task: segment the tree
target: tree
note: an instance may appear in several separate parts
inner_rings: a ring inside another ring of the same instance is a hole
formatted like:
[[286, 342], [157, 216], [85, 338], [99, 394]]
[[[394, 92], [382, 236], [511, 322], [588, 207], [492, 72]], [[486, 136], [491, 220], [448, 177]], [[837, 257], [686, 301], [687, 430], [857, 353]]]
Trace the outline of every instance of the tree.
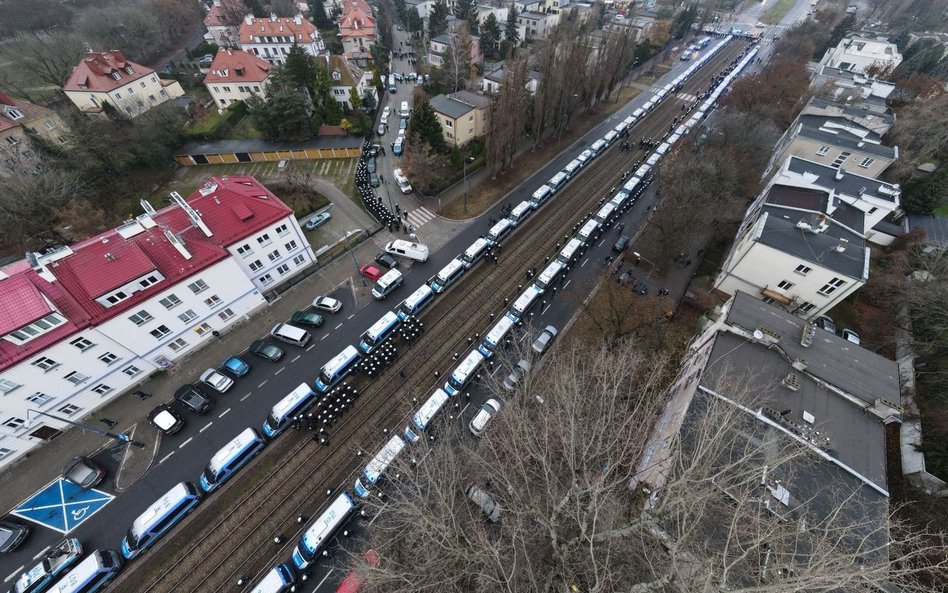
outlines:
[[309, 89], [318, 76], [319, 67], [317, 64], [315, 57], [306, 52], [302, 47], [294, 43], [290, 49], [283, 65], [278, 68], [280, 72], [278, 76], [282, 84], [285, 81], [291, 88], [300, 89]]
[[404, 174], [412, 180], [412, 185], [423, 192], [431, 194], [441, 186], [443, 181], [442, 173], [446, 170], [445, 157], [440, 152], [435, 150], [427, 142], [421, 141], [418, 137], [414, 137], [407, 143], [401, 160]]
[[633, 59], [639, 65], [643, 65], [651, 56], [652, 46], [651, 48], [651, 43], [647, 37], [645, 39], [636, 45]]
[[486, 162], [490, 170], [496, 173], [512, 166], [516, 153], [519, 148], [528, 114], [530, 98], [526, 89], [527, 79], [527, 64], [525, 59], [508, 60], [505, 69], [505, 74], [500, 91], [491, 106], [487, 139]]
[[486, 54], [492, 57], [496, 57], [501, 36], [499, 24], [493, 11], [485, 17], [484, 22], [481, 26], [480, 31], [480, 39], [482, 51]]
[[90, 188], [78, 171], [71, 171], [44, 161], [30, 161], [29, 167], [14, 167], [8, 176], [0, 176], [0, 243], [6, 246], [17, 246], [21, 249], [36, 249], [49, 244], [65, 243], [69, 240], [61, 227], [69, 221], [63, 217], [64, 208], [72, 202], [83, 198]]
[[28, 81], [60, 87], [64, 84], [85, 53], [81, 37], [65, 31], [48, 32], [44, 31], [35, 31], [18, 35], [3, 45], [0, 54], [3, 60], [9, 62], [21, 77]]
[[409, 31], [413, 33], [419, 34], [423, 31], [424, 23], [416, 7], [412, 6], [407, 10], [406, 19], [406, 25]]
[[309, 2], [310, 14], [314, 23], [319, 29], [327, 29], [333, 27], [333, 22], [331, 21], [326, 13], [324, 3], [320, 0], [312, 0]]
[[728, 107], [733, 107], [747, 113], [757, 113], [768, 119], [781, 129], [789, 127], [802, 107], [810, 98], [809, 77], [805, 63], [777, 61], [761, 72], [742, 76], [733, 84], [722, 103]]
[[362, 98], [359, 94], [357, 89], [355, 85], [352, 85], [349, 90], [349, 103], [353, 111], [359, 111], [362, 107]]
[[813, 60], [819, 61], [829, 48], [836, 47], [854, 26], [856, 22], [856, 17], [852, 14], [847, 14], [843, 19], [839, 21], [823, 44], [817, 46], [813, 56]]
[[271, 13], [276, 14], [277, 16], [282, 18], [295, 16], [300, 11], [293, 0], [271, 0], [269, 6]]
[[674, 38], [679, 39], [683, 38], [690, 30], [691, 26], [697, 19], [697, 6], [692, 4], [677, 13], [673, 18], [671, 26], [670, 33]]
[[517, 22], [517, 15], [516, 4], [512, 3], [508, 12], [504, 34], [504, 41], [506, 41], [508, 45], [508, 53], [504, 54], [509, 57], [509, 53], [520, 44], [521, 40]]
[[416, 101], [409, 124], [409, 134], [413, 143], [422, 144], [427, 144], [436, 151], [443, 154], [447, 152], [447, 147], [445, 142], [441, 125], [433, 109], [427, 100]]
[[253, 15], [255, 17], [260, 18], [268, 16], [266, 9], [262, 6], [261, 0], [243, 0], [247, 7]]
[[246, 101], [248, 112], [253, 121], [256, 128], [269, 140], [299, 140], [308, 138], [312, 136], [312, 132], [307, 100], [300, 92], [288, 90], [279, 90], [265, 100], [253, 95]]
[[429, 32], [429, 36], [433, 38], [446, 32], [448, 25], [449, 10], [444, 0], [437, 0], [430, 12], [428, 26]]

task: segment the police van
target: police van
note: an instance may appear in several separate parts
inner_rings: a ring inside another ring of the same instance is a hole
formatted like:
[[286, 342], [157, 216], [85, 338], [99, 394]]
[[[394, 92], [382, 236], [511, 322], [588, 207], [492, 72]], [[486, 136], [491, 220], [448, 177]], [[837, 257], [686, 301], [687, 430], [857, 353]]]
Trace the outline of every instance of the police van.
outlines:
[[403, 276], [399, 270], [395, 269], [391, 269], [375, 282], [372, 292], [373, 297], [377, 300], [382, 300], [402, 284], [403, 280]]

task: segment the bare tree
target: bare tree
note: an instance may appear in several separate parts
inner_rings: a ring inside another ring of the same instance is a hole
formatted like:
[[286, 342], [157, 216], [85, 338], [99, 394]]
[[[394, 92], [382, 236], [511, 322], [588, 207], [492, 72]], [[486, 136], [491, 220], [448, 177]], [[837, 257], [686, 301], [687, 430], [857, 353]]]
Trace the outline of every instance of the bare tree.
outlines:
[[296, 15], [299, 11], [293, 0], [272, 0], [269, 5], [271, 12], [275, 14], [279, 17], [291, 17]]
[[[59, 31], [53, 32], [36, 31], [22, 34], [3, 44], [0, 55], [21, 78], [36, 84], [44, 84], [60, 87], [64, 84], [84, 53], [83, 45], [79, 37], [70, 33]], [[26, 82], [23, 86], [30, 86]]]
[[528, 79], [527, 74], [527, 62], [525, 56], [507, 61], [503, 83], [497, 97], [492, 103], [487, 144], [487, 164], [492, 172], [503, 171], [512, 165], [524, 131], [524, 124], [527, 118], [530, 102], [530, 97], [526, 87]]
[[0, 242], [6, 245], [35, 248], [47, 243], [63, 242], [67, 237], [60, 227], [64, 223], [63, 208], [73, 201], [82, 197], [88, 188], [79, 174], [48, 165], [41, 161], [29, 162], [29, 167], [16, 167], [9, 176], [0, 177]]

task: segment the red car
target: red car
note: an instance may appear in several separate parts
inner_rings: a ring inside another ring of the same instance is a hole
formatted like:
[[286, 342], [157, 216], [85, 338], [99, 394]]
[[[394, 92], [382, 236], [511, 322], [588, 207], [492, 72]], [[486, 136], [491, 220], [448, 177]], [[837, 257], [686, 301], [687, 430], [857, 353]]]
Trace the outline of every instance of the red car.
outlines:
[[[356, 570], [352, 570], [347, 575], [340, 583], [335, 593], [357, 593], [361, 586], [363, 579]], [[373, 567], [377, 566], [379, 559], [379, 555], [377, 551], [373, 550], [369, 550], [362, 555], [362, 558], [368, 566]]]
[[375, 281], [379, 280], [383, 274], [376, 266], [365, 264], [359, 267], [359, 271], [361, 275], [370, 280]]

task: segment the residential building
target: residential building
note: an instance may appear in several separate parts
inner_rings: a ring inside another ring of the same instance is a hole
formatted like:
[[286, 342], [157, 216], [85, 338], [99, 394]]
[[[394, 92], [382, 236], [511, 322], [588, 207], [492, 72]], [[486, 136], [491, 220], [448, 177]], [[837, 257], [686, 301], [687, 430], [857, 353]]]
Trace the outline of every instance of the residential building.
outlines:
[[[482, 89], [485, 93], [498, 94], [509, 71], [502, 65], [493, 71], [487, 74], [482, 81]], [[527, 70], [527, 81], [525, 85], [526, 90], [532, 95], [536, 94], [537, 87], [540, 77], [540, 73], [535, 70]]]
[[56, 112], [24, 100], [16, 99], [0, 91], [0, 175], [5, 175], [20, 167], [28, 167], [38, 156], [31, 140], [35, 136], [54, 144], [65, 144], [68, 140], [68, 131]]
[[241, 50], [221, 49], [217, 53], [205, 79], [204, 83], [218, 108], [222, 111], [239, 101], [243, 101], [252, 96], [264, 97], [272, 65], [259, 57]]
[[545, 6], [545, 1], [539, 0], [514, 0], [514, 4], [516, 5], [517, 15], [521, 14], [525, 12], [540, 12]]
[[449, 95], [439, 95], [431, 99], [430, 103], [441, 125], [445, 139], [450, 145], [462, 146], [476, 138], [483, 137], [488, 131], [488, 109], [491, 102], [485, 97], [465, 91], [460, 91]]
[[239, 42], [239, 30], [243, 15], [247, 12], [241, 0], [214, 0], [204, 20], [204, 24], [208, 32], [204, 37], [208, 42], [216, 44], [221, 47], [237, 47]]
[[866, 76], [862, 74], [838, 68], [823, 65], [820, 69], [818, 74], [814, 77], [813, 86], [824, 93], [831, 99], [837, 102], [878, 114], [889, 113], [886, 101], [894, 90], [896, 86], [889, 82]]
[[876, 110], [868, 106], [867, 102], [861, 99], [855, 98], [848, 100], [842, 97], [835, 99], [829, 99], [821, 97], [813, 97], [802, 110], [801, 114], [839, 117], [859, 125], [878, 136], [884, 136], [894, 124], [895, 120], [894, 114], [886, 109], [882, 110]]
[[838, 115], [813, 114], [803, 111], [776, 144], [770, 165], [765, 172], [766, 177], [772, 168], [783, 162], [791, 155], [837, 168], [846, 167], [857, 170], [865, 177], [878, 178], [886, 168], [898, 158], [898, 148], [883, 145], [881, 135], [848, 118]]
[[177, 80], [161, 80], [153, 69], [126, 59], [122, 52], [116, 50], [97, 52], [90, 51], [75, 68], [63, 87], [64, 94], [82, 111], [91, 115], [102, 114], [106, 103], [127, 117], [134, 117], [168, 100], [183, 96], [183, 90]]
[[408, 10], [413, 7], [417, 10], [425, 25], [425, 30], [427, 30], [427, 21], [434, 4], [434, 0], [405, 0], [406, 10]]
[[517, 23], [525, 27], [526, 35], [524, 39], [529, 41], [545, 39], [556, 24], [556, 16], [540, 12], [525, 12], [517, 14]]
[[483, 24], [488, 15], [493, 14], [498, 23], [505, 23], [508, 16], [509, 7], [505, 6], [495, 6], [488, 4], [478, 4], [476, 8], [477, 12], [478, 22]]
[[[429, 42], [429, 53], [428, 60], [430, 65], [436, 67], [440, 68], [444, 66], [448, 50], [450, 49], [455, 53], [458, 48], [458, 37], [456, 33], [449, 32], [432, 38]], [[483, 62], [483, 56], [480, 45], [480, 38], [477, 36], [470, 36], [471, 40], [470, 57], [471, 64], [479, 64]]]
[[173, 367], [177, 360], [205, 344], [243, 318], [267, 306], [263, 294], [315, 263], [313, 252], [290, 208], [252, 177], [213, 178], [186, 200], [172, 193], [174, 204], [157, 211], [144, 201], [145, 213], [117, 228], [69, 246], [61, 246], [0, 268], [0, 300], [11, 305], [0, 309], [0, 435], [0, 467], [59, 434], [67, 424], [35, 412], [44, 412], [78, 421], [159, 370]]
[[571, 7], [571, 0], [544, 0], [543, 7], [543, 11], [549, 14], [558, 15], [563, 10]]
[[856, 36], [845, 37], [836, 47], [828, 49], [821, 61], [821, 65], [862, 74], [866, 74], [870, 70], [875, 70], [881, 72], [890, 72], [901, 63], [902, 57], [896, 45], [883, 39], [879, 40]]
[[[664, 485], [676, 475], [676, 458], [693, 459], [696, 439], [689, 437], [722, 417], [707, 415], [710, 409], [724, 410], [735, 422], [720, 429], [735, 432], [733, 445], [724, 458], [749, 475], [759, 474], [762, 508], [792, 525], [817, 524], [843, 511], [847, 525], [861, 530], [850, 539], [870, 538], [871, 549], [884, 550], [889, 496], [886, 475], [886, 425], [901, 423], [900, 377], [898, 364], [740, 291], [710, 317], [690, 343], [663, 416], [656, 425], [632, 486], [644, 486], [660, 497]], [[803, 447], [802, 458], [788, 461], [777, 452], [793, 442]], [[718, 482], [723, 498], [729, 479], [724, 474]], [[743, 444], [749, 443], [749, 454], [744, 455]], [[759, 444], [771, 444], [764, 453]]]
[[332, 97], [345, 109], [352, 109], [351, 98], [351, 88], [355, 88], [359, 98], [364, 98], [367, 94], [372, 96], [377, 106], [378, 102], [377, 90], [372, 83], [372, 75], [371, 71], [365, 71], [350, 63], [345, 57], [336, 55], [327, 55], [322, 58], [329, 73]]
[[365, 0], [347, 0], [343, 6], [343, 13], [339, 23], [340, 36], [342, 41], [344, 55], [350, 62], [365, 68], [371, 60], [371, 48], [375, 45], [377, 37], [376, 19], [373, 17], [371, 9]]
[[297, 44], [308, 54], [318, 56], [325, 53], [325, 46], [316, 26], [298, 14], [294, 17], [279, 18], [272, 14], [269, 18], [257, 18], [250, 15], [245, 16], [240, 28], [239, 38], [241, 48], [275, 65], [283, 64], [292, 46]]

